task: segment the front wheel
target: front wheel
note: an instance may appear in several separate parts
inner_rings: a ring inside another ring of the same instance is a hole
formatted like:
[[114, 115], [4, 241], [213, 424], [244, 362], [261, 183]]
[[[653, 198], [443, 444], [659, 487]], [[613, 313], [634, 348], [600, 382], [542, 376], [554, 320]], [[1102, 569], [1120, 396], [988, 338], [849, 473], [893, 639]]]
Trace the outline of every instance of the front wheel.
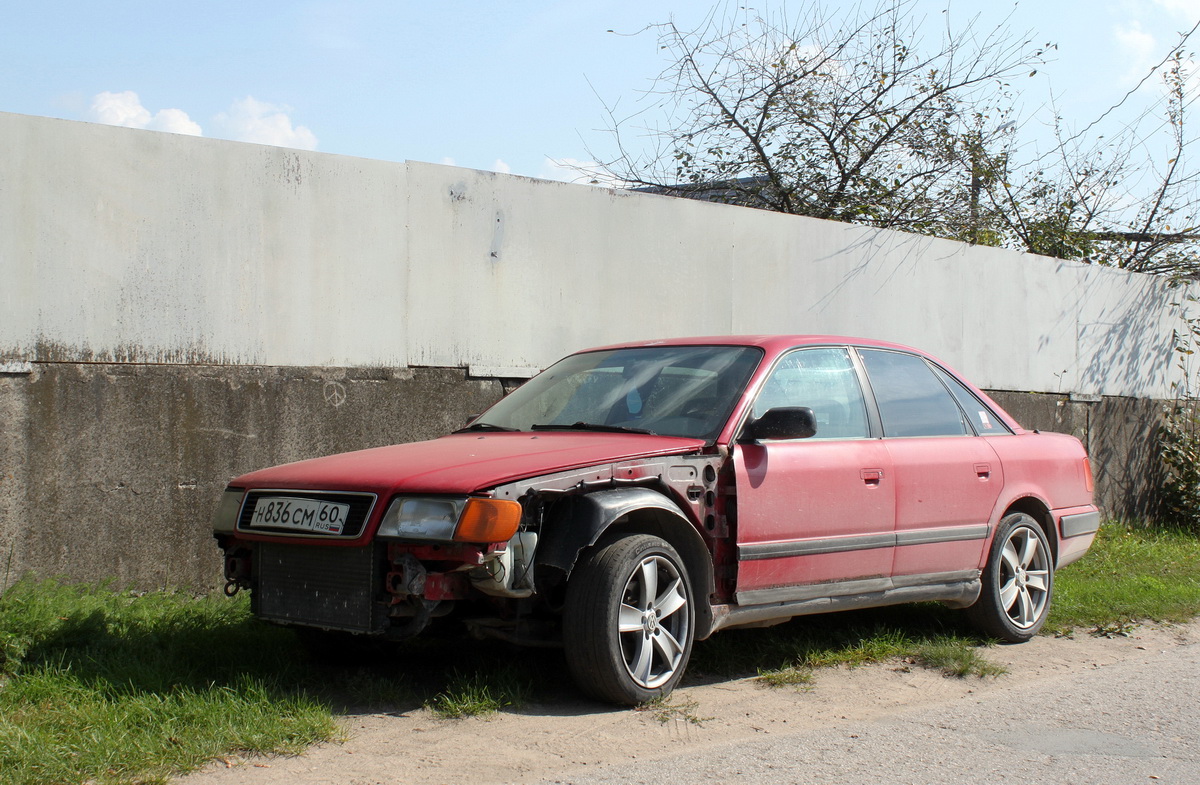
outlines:
[[683, 562], [670, 543], [650, 535], [631, 535], [606, 546], [585, 557], [575, 568], [568, 584], [563, 623], [565, 652], [569, 669], [580, 688], [594, 698], [632, 706], [670, 693], [680, 680], [690, 656], [694, 635], [694, 610], [691, 588]]
[[1046, 534], [1033, 518], [1023, 513], [1013, 513], [1002, 519], [993, 542], [988, 561], [982, 575], [982, 590], [979, 599], [966, 610], [968, 618], [981, 632], [1004, 641], [1014, 643], [1027, 641], [1039, 631], [1048, 616], [1053, 586], [1053, 560]]

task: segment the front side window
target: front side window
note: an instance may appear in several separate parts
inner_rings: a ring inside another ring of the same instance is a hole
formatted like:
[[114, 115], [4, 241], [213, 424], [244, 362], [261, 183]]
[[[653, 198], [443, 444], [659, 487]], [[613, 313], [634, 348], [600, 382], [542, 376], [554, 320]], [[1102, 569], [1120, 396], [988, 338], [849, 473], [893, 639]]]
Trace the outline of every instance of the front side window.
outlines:
[[961, 435], [970, 434], [957, 403], [924, 360], [917, 356], [891, 351], [859, 349], [879, 408], [885, 437], [902, 437]]
[[759, 417], [773, 407], [807, 407], [813, 410], [817, 425], [816, 438], [866, 438], [869, 434], [864, 396], [848, 351], [843, 348], [814, 348], [794, 351], [783, 358], [768, 377], [753, 407], [752, 416]]
[[566, 357], [510, 394], [478, 418], [472, 425], [522, 431], [563, 428], [628, 430], [714, 440], [724, 425], [763, 353], [755, 347], [706, 346], [659, 346], [584, 353]]

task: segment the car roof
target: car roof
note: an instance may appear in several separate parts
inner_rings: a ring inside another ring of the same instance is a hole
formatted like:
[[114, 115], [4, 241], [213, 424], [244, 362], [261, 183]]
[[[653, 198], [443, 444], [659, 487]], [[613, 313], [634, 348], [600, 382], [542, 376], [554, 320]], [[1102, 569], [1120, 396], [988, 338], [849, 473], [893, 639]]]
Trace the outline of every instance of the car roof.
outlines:
[[785, 335], [734, 335], [675, 338], [614, 344], [584, 350], [580, 353], [628, 348], [636, 348], [660, 346], [696, 346], [705, 345], [758, 347], [771, 354], [799, 346], [830, 345], [847, 345], [893, 349], [929, 356], [926, 352], [904, 345], [874, 339], [832, 335], [810, 334], [789, 334]]

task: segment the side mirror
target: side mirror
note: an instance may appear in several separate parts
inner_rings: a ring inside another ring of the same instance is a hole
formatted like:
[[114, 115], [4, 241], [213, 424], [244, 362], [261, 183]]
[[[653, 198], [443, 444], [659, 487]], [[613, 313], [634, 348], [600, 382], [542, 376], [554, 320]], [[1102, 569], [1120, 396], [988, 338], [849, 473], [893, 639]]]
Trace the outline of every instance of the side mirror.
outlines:
[[781, 439], [798, 439], [813, 437], [817, 431], [816, 420], [813, 411], [807, 407], [777, 407], [769, 410], [760, 417], [747, 423], [743, 429], [743, 439], [750, 441]]

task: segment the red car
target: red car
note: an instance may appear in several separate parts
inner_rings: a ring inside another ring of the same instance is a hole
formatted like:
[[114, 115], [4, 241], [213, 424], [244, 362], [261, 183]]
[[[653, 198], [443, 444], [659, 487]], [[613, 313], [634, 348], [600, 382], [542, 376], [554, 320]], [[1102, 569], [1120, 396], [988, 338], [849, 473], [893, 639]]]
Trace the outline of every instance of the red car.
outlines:
[[1088, 458], [1073, 436], [1025, 431], [987, 396], [927, 354], [889, 343], [828, 336], [698, 338], [611, 346], [572, 354], [525, 384], [459, 431], [438, 439], [329, 456], [253, 472], [232, 480], [215, 515], [215, 535], [224, 551], [228, 593], [250, 588], [254, 613], [270, 622], [395, 639], [409, 638], [443, 617], [462, 619], [476, 633], [519, 642], [562, 642], [569, 668], [583, 691], [604, 700], [632, 704], [670, 693], [683, 674], [694, 642], [724, 628], [774, 623], [802, 614], [930, 600], [961, 608], [986, 635], [1014, 643], [1033, 637], [1047, 618], [1055, 570], [1085, 554], [1099, 525]]

